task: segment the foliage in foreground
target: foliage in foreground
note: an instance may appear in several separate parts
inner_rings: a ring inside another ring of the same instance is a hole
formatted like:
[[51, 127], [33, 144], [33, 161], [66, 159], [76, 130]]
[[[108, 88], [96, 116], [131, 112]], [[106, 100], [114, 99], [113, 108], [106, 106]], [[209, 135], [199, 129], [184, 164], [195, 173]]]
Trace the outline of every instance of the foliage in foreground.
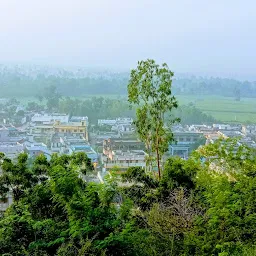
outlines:
[[[17, 163], [12, 163], [9, 159], [2, 157], [2, 162], [1, 167], [3, 170], [0, 183], [2, 197], [4, 197], [10, 187], [13, 194], [14, 202], [4, 215], [0, 221], [0, 254], [10, 253], [12, 255], [101, 255], [111, 250], [112, 242], [115, 238], [115, 232], [120, 233], [125, 227], [126, 212], [121, 209], [117, 211], [117, 207], [112, 202], [116, 192], [110, 187], [105, 187], [92, 183], [86, 183], [81, 177], [81, 175], [92, 168], [85, 154], [78, 153], [72, 156], [54, 156], [49, 163], [42, 154], [35, 161], [32, 167], [28, 167], [27, 162], [27, 156], [24, 154], [20, 155]], [[120, 244], [116, 244], [116, 253]]]
[[[39, 156], [34, 162], [32, 166], [28, 166], [26, 155], [20, 155], [17, 164], [2, 156], [1, 167], [3, 171], [0, 182], [0, 191], [2, 198], [10, 187], [14, 197], [14, 202], [0, 219], [0, 255], [7, 255], [191, 255], [255, 255], [256, 229], [256, 160], [254, 151], [246, 147], [237, 145], [236, 141], [228, 140], [204, 147], [193, 155], [189, 160], [183, 160], [179, 158], [171, 158], [166, 162], [160, 181], [154, 175], [136, 167], [132, 167], [125, 173], [120, 176], [113, 175], [108, 177], [105, 184], [87, 183], [80, 177], [91, 168], [87, 157], [83, 154], [68, 156], [54, 156], [49, 163], [44, 156]], [[117, 186], [122, 179], [126, 186]]]

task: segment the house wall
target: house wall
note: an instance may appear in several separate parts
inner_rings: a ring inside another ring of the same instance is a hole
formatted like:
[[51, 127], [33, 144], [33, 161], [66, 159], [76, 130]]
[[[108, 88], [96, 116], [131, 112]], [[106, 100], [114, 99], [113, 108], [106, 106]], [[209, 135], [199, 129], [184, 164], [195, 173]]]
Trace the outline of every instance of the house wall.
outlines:
[[12, 204], [13, 200], [11, 195], [9, 194], [8, 193], [7, 198], [6, 200], [2, 200], [2, 202], [0, 199], [0, 212], [3, 212]]
[[13, 159], [17, 157], [18, 155], [19, 154], [23, 152], [23, 146], [21, 145], [15, 145], [3, 144], [1, 145], [0, 146], [0, 152], [4, 153], [8, 158]]
[[6, 142], [10, 141], [9, 132], [7, 129], [1, 129], [0, 132], [0, 142]]
[[88, 142], [88, 133], [85, 120], [84, 122], [83, 120], [79, 125], [79, 123], [75, 124], [70, 123], [64, 124], [55, 124], [54, 127], [54, 131], [61, 134], [75, 134], [84, 136]]
[[49, 122], [59, 121], [64, 123], [69, 121], [69, 116], [67, 115], [46, 115], [48, 114], [43, 115], [39, 114], [35, 114], [31, 119], [32, 122], [36, 122], [40, 123]]
[[118, 161], [113, 161], [109, 162], [105, 162], [104, 164], [104, 168], [109, 169], [111, 169], [115, 167], [118, 167], [122, 169], [127, 169], [131, 167], [140, 167], [144, 168], [146, 167], [146, 163], [144, 162], [134, 162]]

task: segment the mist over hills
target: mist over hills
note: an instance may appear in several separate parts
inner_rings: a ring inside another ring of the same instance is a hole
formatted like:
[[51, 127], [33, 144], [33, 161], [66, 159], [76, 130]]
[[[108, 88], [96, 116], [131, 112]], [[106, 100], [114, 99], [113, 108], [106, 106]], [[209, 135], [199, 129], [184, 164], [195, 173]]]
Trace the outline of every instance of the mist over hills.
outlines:
[[[54, 75], [55, 76], [75, 78], [80, 78], [94, 76], [104, 76], [108, 77], [117, 76], [129, 77], [130, 69], [126, 68], [115, 68], [99, 66], [95, 66], [63, 65], [36, 64], [30, 63], [16, 63], [7, 62], [3, 63], [0, 63], [0, 73], [10, 73], [30, 76], [33, 77], [40, 74], [46, 76]], [[251, 82], [256, 81], [256, 74], [250, 73], [239, 73], [211, 72], [181, 72], [173, 70], [175, 74], [175, 78], [179, 79], [187, 78], [185, 79], [201, 78], [208, 79], [214, 77], [214, 78], [231, 79], [242, 81], [249, 81]], [[170, 65], [168, 66], [172, 69]]]
[[[64, 96], [74, 96], [97, 95], [126, 95], [126, 88], [129, 78], [129, 71], [124, 72], [120, 72], [110, 69], [79, 67], [67, 67], [34, 65], [10, 64], [0, 64], [0, 81], [1, 97], [30, 97], [41, 93], [44, 88], [50, 86], [55, 86], [60, 93]], [[232, 78], [226, 78], [218, 77], [193, 75], [189, 73], [176, 73], [173, 82], [173, 90], [174, 94], [197, 95], [218, 95], [230, 97], [256, 97], [256, 81], [244, 81]]]

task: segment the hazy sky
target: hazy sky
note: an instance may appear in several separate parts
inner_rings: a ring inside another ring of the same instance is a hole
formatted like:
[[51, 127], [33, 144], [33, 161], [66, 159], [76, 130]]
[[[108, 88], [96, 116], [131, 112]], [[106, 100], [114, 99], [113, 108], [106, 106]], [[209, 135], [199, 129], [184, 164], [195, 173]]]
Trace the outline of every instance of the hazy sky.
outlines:
[[160, 62], [167, 62], [172, 69], [177, 72], [199, 72], [245, 74], [255, 74], [256, 66], [256, 1], [252, 0], [118, 0], [0, 0], [0, 62], [19, 62], [76, 65], [129, 68], [135, 66], [138, 60], [148, 58], [154, 58]]

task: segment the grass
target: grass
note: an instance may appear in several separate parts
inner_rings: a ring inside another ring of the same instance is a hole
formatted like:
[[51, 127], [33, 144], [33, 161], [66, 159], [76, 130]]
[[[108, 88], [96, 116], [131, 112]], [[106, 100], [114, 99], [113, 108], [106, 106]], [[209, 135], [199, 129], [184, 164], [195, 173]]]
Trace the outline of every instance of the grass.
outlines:
[[239, 101], [235, 101], [234, 98], [229, 97], [215, 96], [202, 96], [204, 95], [196, 96], [192, 95], [186, 96], [181, 96], [177, 96], [177, 97], [181, 105], [185, 104], [186, 105], [190, 104], [193, 105], [204, 112], [212, 116], [218, 120], [226, 122], [249, 122], [256, 123], [256, 103], [255, 99], [251, 98], [243, 98]]

